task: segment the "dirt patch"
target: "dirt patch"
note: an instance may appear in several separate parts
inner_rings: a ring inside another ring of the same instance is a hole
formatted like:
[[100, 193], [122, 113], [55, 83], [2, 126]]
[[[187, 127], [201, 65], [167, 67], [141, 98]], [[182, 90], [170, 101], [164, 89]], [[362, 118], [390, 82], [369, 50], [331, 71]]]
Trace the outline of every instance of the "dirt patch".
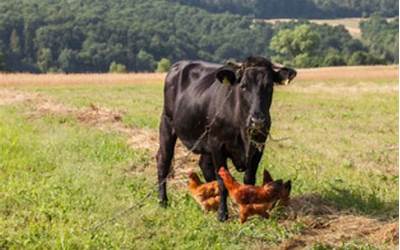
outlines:
[[353, 241], [359, 241], [372, 244], [383, 248], [384, 244], [389, 249], [394, 249], [397, 244], [398, 246], [398, 222], [388, 223], [381, 222], [375, 219], [372, 219], [359, 216], [347, 215], [340, 215], [328, 217], [324, 217], [318, 220], [314, 218], [305, 218], [302, 220], [306, 221], [307, 228], [299, 235], [297, 235], [283, 242], [277, 249], [304, 249], [305, 246], [311, 246], [317, 243], [331, 247], [339, 247], [344, 244]]
[[384, 245], [390, 249], [394, 248], [399, 242], [399, 238], [398, 221], [383, 221], [376, 219], [363, 216], [355, 215], [348, 211], [338, 210], [334, 205], [324, 201], [318, 194], [311, 194], [306, 196], [294, 197], [291, 201], [290, 206], [285, 209], [282, 224], [290, 224], [297, 219], [307, 226], [299, 235], [296, 235], [281, 243], [276, 249], [303, 249], [307, 246], [311, 246], [318, 243], [332, 247], [338, 247], [347, 242], [354, 241], [360, 241], [380, 246]]
[[6, 89], [0, 89], [0, 105], [9, 105], [37, 99], [38, 95], [34, 94], [30, 94], [12, 90]]

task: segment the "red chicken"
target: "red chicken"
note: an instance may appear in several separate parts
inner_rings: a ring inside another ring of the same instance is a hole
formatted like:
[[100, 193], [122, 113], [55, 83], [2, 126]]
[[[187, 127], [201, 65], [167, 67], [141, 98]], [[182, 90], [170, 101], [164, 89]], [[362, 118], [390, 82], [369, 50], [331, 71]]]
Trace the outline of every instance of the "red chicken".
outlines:
[[208, 183], [203, 184], [196, 173], [192, 172], [189, 175], [188, 188], [193, 198], [197, 201], [204, 211], [214, 211], [218, 210], [220, 199], [218, 185], [217, 181], [213, 181]]
[[[282, 188], [280, 193], [279, 204], [284, 206], [288, 206], [290, 201], [291, 183], [291, 181], [289, 180], [283, 183], [283, 188]], [[273, 182], [273, 180], [270, 174], [267, 170], [264, 170], [263, 175], [263, 185], [264, 185], [268, 183]]]
[[284, 187], [282, 180], [273, 181], [269, 174], [264, 172], [264, 181], [266, 182], [263, 186], [259, 187], [251, 185], [243, 185], [237, 182], [232, 176], [226, 168], [221, 167], [218, 173], [222, 179], [226, 188], [228, 189], [229, 195], [233, 200], [233, 201], [239, 205], [240, 221], [242, 224], [246, 221], [248, 217], [257, 214], [267, 219], [269, 215], [267, 211], [272, 208], [275, 204], [280, 198]]

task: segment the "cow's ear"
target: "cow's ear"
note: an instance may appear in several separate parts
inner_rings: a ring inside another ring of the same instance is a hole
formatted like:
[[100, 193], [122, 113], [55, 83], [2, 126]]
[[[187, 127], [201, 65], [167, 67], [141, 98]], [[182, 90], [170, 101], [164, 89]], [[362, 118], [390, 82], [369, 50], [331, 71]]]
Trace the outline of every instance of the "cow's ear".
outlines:
[[219, 69], [216, 74], [216, 77], [219, 81], [220, 82], [224, 84], [231, 84], [231, 85], [235, 84], [237, 80], [235, 72], [229, 67], [223, 67]]
[[289, 84], [296, 76], [297, 74], [296, 70], [290, 68], [275, 64], [273, 64], [272, 68], [275, 73], [274, 80], [274, 82], [278, 84], [285, 85]]

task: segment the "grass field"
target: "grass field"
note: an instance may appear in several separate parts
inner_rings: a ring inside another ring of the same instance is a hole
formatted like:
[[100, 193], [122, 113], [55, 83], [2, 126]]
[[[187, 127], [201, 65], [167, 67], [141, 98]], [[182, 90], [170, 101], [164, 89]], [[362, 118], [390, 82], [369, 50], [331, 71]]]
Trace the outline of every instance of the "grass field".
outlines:
[[[186, 174], [190, 169], [198, 170], [194, 155], [185, 163], [174, 166], [174, 176], [169, 183], [170, 208], [163, 209], [158, 206], [156, 192], [156, 172], [154, 156], [157, 146], [157, 130], [162, 104], [162, 74], [33, 75], [21, 74], [0, 75], [0, 249], [253, 249], [332, 249], [393, 249], [398, 243], [398, 66], [378, 66], [374, 67], [344, 67], [301, 70], [293, 85], [276, 88], [271, 112], [273, 123], [271, 132], [274, 139], [286, 138], [282, 140], [268, 142], [259, 170], [268, 169], [275, 178], [293, 179], [292, 205], [286, 209], [276, 209], [269, 220], [255, 218], [243, 225], [239, 224], [236, 208], [231, 205], [231, 219], [225, 223], [217, 222], [215, 214], [204, 214], [185, 190]], [[185, 151], [179, 146], [177, 156], [182, 156]]]

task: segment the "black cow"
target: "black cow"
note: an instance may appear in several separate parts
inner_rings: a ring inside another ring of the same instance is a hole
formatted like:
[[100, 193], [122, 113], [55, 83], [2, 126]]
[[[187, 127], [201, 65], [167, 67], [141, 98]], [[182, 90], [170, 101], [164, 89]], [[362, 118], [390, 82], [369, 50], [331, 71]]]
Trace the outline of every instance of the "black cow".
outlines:
[[[244, 184], [255, 184], [257, 169], [269, 131], [271, 124], [271, 120], [269, 111], [272, 99], [274, 83], [288, 83], [297, 75], [295, 70], [277, 65], [262, 57], [249, 57], [242, 64], [230, 63], [223, 65], [199, 61], [181, 61], [174, 64], [165, 79], [164, 94], [164, 105], [160, 127], [160, 146], [156, 157], [157, 159], [160, 205], [167, 206], [166, 179], [170, 170], [171, 161], [173, 157], [176, 140], [179, 138], [185, 146], [193, 152], [200, 155], [199, 165], [207, 182], [218, 180], [221, 197], [218, 218], [222, 222], [228, 218], [228, 214], [226, 201], [227, 191], [217, 173], [220, 167], [227, 167], [227, 159], [230, 158], [238, 171], [245, 171], [244, 178]], [[201, 136], [207, 130], [206, 136]]]

